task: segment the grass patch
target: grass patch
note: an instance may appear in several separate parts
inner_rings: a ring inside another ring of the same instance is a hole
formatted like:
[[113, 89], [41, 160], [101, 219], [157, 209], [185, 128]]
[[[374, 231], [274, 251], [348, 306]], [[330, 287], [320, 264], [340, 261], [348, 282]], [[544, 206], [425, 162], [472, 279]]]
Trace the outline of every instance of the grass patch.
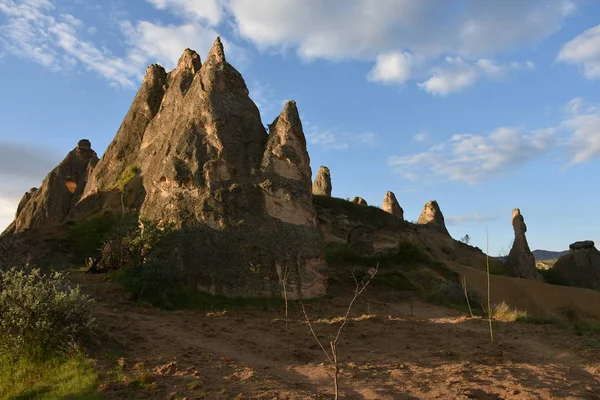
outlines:
[[140, 172], [139, 168], [134, 165], [128, 165], [123, 171], [117, 180], [108, 190], [113, 190], [117, 189], [122, 191], [133, 178]]
[[496, 305], [493, 309], [492, 316], [493, 320], [504, 322], [515, 322], [519, 320], [522, 320], [528, 317], [528, 315], [526, 311], [519, 310], [515, 308], [511, 308], [509, 305], [504, 302]]
[[[489, 264], [490, 274], [493, 275], [512, 276], [512, 275], [508, 267], [504, 262], [497, 260], [489, 260]], [[483, 264], [482, 269], [487, 269], [487, 265]]]
[[8, 362], [4, 359], [0, 359], [0, 398], [11, 399], [103, 399], [102, 395], [96, 392], [98, 384], [98, 376], [91, 360], [80, 354], [59, 358], [57, 358], [43, 362], [36, 363], [23, 360], [14, 363]]

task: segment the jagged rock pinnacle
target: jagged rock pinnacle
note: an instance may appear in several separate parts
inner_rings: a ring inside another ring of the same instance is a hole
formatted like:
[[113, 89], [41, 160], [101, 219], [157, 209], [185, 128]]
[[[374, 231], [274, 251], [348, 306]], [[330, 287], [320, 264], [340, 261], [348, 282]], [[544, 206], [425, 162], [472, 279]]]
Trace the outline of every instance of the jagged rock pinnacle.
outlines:
[[440, 208], [436, 200], [431, 200], [425, 204], [424, 208], [421, 214], [418, 219], [417, 224], [426, 225], [444, 234], [449, 235], [449, 233], [445, 225], [445, 220]]
[[213, 44], [213, 45], [208, 55], [207, 60], [212, 59], [213, 59], [217, 62], [225, 62], [226, 60], [224, 49], [222, 42], [220, 38], [221, 37], [217, 37]]
[[402, 219], [404, 218], [404, 214], [403, 210], [399, 204], [397, 199], [394, 193], [390, 191], [388, 191], [385, 196], [382, 207], [383, 210], [389, 213]]
[[515, 237], [513, 244], [508, 256], [506, 263], [512, 274], [512, 275], [523, 278], [540, 280], [542, 279], [540, 275], [537, 271], [535, 258], [529, 248], [525, 233], [527, 232], [527, 227], [519, 208], [515, 208], [512, 212], [512, 221]]
[[175, 70], [179, 71], [182, 70], [188, 70], [195, 74], [201, 67], [201, 59], [197, 52], [188, 48], [186, 48], [183, 53], [178, 62], [177, 66]]

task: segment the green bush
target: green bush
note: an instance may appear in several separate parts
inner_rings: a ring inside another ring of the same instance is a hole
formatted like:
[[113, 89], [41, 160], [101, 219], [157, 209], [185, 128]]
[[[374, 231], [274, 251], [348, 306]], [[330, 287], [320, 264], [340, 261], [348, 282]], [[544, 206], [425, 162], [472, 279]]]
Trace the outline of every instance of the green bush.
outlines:
[[14, 268], [0, 273], [0, 350], [4, 356], [33, 359], [43, 359], [67, 352], [73, 345], [77, 344], [92, 327], [94, 321], [91, 315], [91, 300], [85, 295], [81, 294], [79, 288], [70, 288], [63, 274], [57, 273], [45, 275], [38, 269], [27, 271]]
[[140, 169], [134, 165], [129, 165], [123, 170], [121, 174], [117, 180], [109, 189], [113, 190], [117, 189], [123, 191], [127, 185], [140, 171]]
[[122, 284], [126, 292], [130, 294], [133, 299], [147, 301], [156, 306], [160, 306], [169, 309], [176, 308], [185, 301], [181, 286], [181, 280], [179, 275], [172, 265], [167, 262], [160, 262], [154, 261], [123, 269], [115, 275], [116, 279]]

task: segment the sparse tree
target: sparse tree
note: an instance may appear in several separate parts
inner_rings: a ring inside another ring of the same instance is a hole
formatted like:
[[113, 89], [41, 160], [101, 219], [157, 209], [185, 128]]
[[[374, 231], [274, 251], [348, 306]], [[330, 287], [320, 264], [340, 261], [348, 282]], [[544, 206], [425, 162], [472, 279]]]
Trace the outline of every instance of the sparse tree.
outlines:
[[334, 387], [335, 399], [339, 400], [339, 383], [338, 376], [340, 371], [338, 357], [338, 351], [337, 346], [342, 332], [348, 321], [352, 307], [357, 299], [363, 292], [374, 277], [378, 273], [379, 264], [377, 264], [376, 268], [370, 268], [368, 271], [368, 275], [359, 283], [353, 270], [352, 275], [356, 285], [354, 295], [347, 309], [335, 338], [329, 342], [330, 350], [327, 351], [317, 336], [311, 323], [310, 319], [307, 314], [303, 303], [301, 303], [303, 313], [306, 321], [315, 340], [326, 356], [333, 369], [334, 381]]
[[465, 234], [461, 239], [460, 237], [460, 241], [466, 244], [469, 244], [470, 242], [470, 236], [467, 234]]

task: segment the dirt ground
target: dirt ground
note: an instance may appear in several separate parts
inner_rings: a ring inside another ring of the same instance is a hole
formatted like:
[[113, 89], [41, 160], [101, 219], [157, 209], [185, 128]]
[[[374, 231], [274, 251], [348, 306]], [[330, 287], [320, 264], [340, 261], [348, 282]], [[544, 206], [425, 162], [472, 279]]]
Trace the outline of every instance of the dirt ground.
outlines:
[[[600, 340], [575, 334], [552, 326], [517, 323], [495, 324], [493, 345], [490, 340], [487, 322], [477, 318], [472, 319], [456, 311], [416, 301], [410, 302], [401, 296], [370, 286], [352, 311], [352, 319], [343, 332], [339, 347], [341, 399], [600, 399]], [[302, 309], [295, 304], [290, 310], [287, 330], [283, 309], [261, 310], [244, 307], [220, 312], [166, 311], [129, 301], [124, 293], [104, 276], [74, 272], [70, 277], [96, 300], [100, 335], [92, 352], [104, 382], [101, 389], [107, 399], [331, 399], [333, 394], [332, 370], [303, 319]], [[306, 310], [318, 335], [325, 345], [333, 338], [350, 299], [351, 290], [343, 290], [347, 295], [336, 293], [333, 298], [306, 303]]]

